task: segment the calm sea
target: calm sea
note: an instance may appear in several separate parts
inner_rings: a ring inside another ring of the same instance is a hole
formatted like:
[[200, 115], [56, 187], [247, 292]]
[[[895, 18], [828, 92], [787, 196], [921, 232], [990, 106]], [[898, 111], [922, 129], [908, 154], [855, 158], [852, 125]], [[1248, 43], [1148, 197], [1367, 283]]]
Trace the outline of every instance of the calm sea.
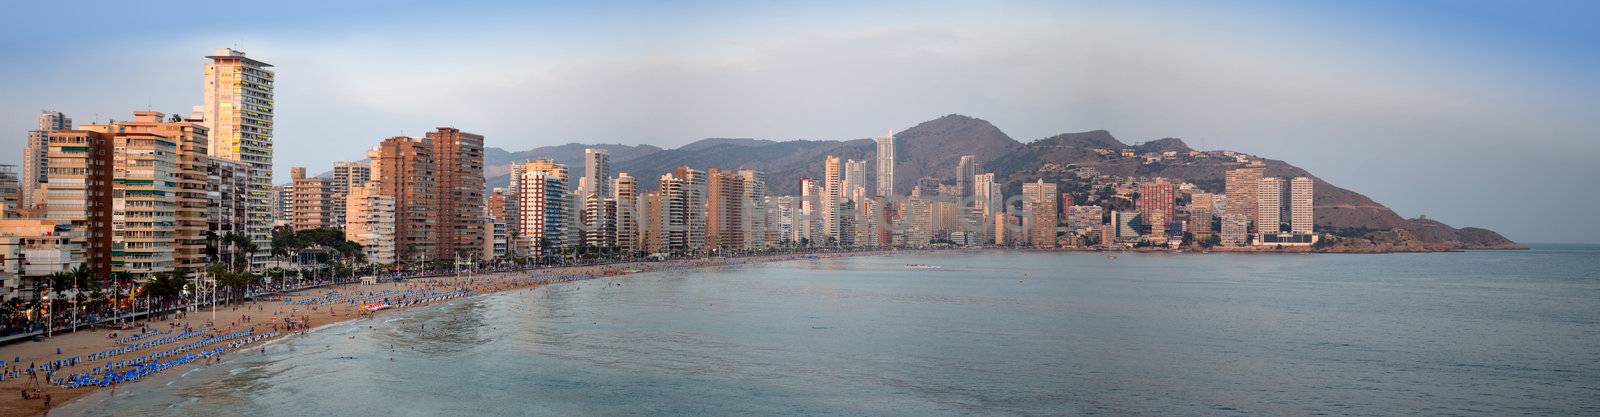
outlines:
[[[566, 284], [463, 300], [331, 328], [270, 346], [266, 355], [235, 355], [225, 364], [142, 382], [139, 389], [96, 394], [51, 415], [137, 416], [148, 415], [343, 416], [654, 415], [1422, 415], [1600, 414], [1600, 247], [1565, 246], [1519, 251], [1370, 255], [1074, 254], [980, 252], [796, 261], [705, 270], [669, 271]], [[935, 264], [943, 269], [910, 269], [907, 264]]]

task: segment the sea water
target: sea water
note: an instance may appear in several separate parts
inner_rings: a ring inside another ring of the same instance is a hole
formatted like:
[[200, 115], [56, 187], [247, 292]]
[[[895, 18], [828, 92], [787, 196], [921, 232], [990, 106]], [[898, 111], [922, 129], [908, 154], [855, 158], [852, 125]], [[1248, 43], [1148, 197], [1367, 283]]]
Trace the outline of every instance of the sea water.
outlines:
[[443, 416], [592, 415], [1426, 415], [1600, 414], [1600, 250], [1594, 247], [1541, 247], [1534, 250], [1372, 255], [1140, 254], [953, 252], [788, 261], [716, 268], [672, 270], [562, 284], [471, 298], [334, 326], [270, 345], [265, 353], [230, 353], [227, 363], [94, 394], [51, 415]]

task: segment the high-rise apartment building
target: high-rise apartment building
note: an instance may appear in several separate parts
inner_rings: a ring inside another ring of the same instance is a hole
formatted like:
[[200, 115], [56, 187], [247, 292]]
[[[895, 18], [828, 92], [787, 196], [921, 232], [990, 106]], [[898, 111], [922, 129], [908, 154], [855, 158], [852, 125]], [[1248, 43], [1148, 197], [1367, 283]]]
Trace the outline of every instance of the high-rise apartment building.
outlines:
[[876, 138], [877, 186], [875, 195], [883, 197], [892, 197], [894, 193], [895, 149], [893, 132], [889, 130], [888, 134]]
[[[209, 173], [213, 158], [208, 155], [209, 138], [207, 128], [200, 123], [176, 119], [165, 121], [163, 113], [143, 111], [134, 113], [134, 120], [115, 122], [104, 125], [89, 125], [84, 128], [107, 132], [118, 137], [128, 137], [118, 142], [128, 145], [114, 150], [118, 163], [129, 163], [128, 167], [114, 169], [113, 196], [124, 199], [122, 203], [114, 202], [124, 216], [151, 216], [152, 238], [162, 238], [170, 227], [171, 238], [172, 270], [198, 275], [205, 269], [207, 234], [209, 227]], [[163, 171], [168, 143], [172, 145], [171, 194], [164, 194], [158, 186], [146, 189], [139, 179], [121, 177], [150, 174], [157, 178], [168, 178]], [[124, 246], [144, 246], [144, 234], [136, 232], [134, 237], [123, 237]], [[129, 201], [155, 202], [157, 209], [149, 211], [135, 210]], [[123, 257], [139, 260], [140, 253], [124, 250]], [[173, 223], [165, 223], [168, 212], [162, 208], [170, 204], [172, 209], [171, 216]], [[143, 226], [140, 222], [122, 222], [122, 227]], [[139, 152], [157, 152], [157, 155], [134, 155]], [[138, 264], [130, 261], [121, 263], [127, 266]], [[158, 164], [148, 168], [147, 163]], [[114, 218], [118, 210], [114, 208]]]
[[384, 140], [377, 147], [366, 152], [372, 164], [372, 182], [377, 185], [376, 194], [388, 196], [394, 199], [395, 227], [395, 249], [397, 262], [425, 262], [443, 258], [437, 251], [439, 239], [438, 192], [437, 181], [438, 171], [435, 164], [434, 147], [425, 139], [398, 136]]
[[643, 250], [649, 254], [665, 253], [666, 249], [663, 233], [665, 217], [664, 209], [660, 192], [649, 192], [641, 194], [638, 199], [639, 215], [639, 241]]
[[961, 197], [969, 197], [974, 195], [975, 189], [975, 177], [978, 172], [977, 162], [974, 155], [962, 155], [959, 159], [956, 169], [955, 176]]
[[808, 178], [800, 178], [799, 183], [800, 194], [799, 202], [799, 210], [795, 225], [796, 231], [794, 241], [803, 245], [816, 245], [823, 235], [821, 231], [820, 210], [822, 187], [818, 186], [815, 180]]
[[972, 205], [983, 219], [990, 219], [996, 211], [1002, 210], [1003, 201], [998, 198], [1000, 194], [999, 185], [994, 183], [994, 173], [974, 174], [971, 181], [973, 189], [971, 195], [973, 201]]
[[785, 244], [794, 244], [798, 242], [798, 236], [797, 226], [799, 214], [799, 203], [796, 196], [769, 196], [764, 203], [767, 211], [767, 222], [775, 239], [772, 245]]
[[[517, 179], [521, 177], [524, 170], [525, 161], [511, 164], [507, 189], [508, 202], [504, 216], [508, 226], [509, 232], [515, 235], [519, 230], [521, 224], [520, 209], [518, 201], [521, 195], [520, 188], [520, 183]], [[514, 240], [510, 250], [517, 250]]]
[[395, 198], [381, 193], [379, 185], [376, 181], [349, 188], [345, 197], [345, 233], [346, 239], [360, 245], [368, 263], [391, 264], [397, 261], [396, 250]]
[[569, 213], [566, 194], [569, 174], [566, 166], [547, 159], [541, 159], [520, 164], [519, 176], [511, 179], [518, 184], [519, 195], [514, 196], [520, 215], [521, 223], [515, 226], [518, 241], [512, 244], [518, 253], [539, 256], [548, 255], [547, 249], [552, 250], [564, 245]]
[[334, 200], [335, 196], [334, 190], [329, 180], [317, 177], [307, 177], [305, 167], [293, 167], [290, 174], [293, 186], [293, 219], [290, 225], [296, 230], [305, 230], [335, 227], [335, 216], [343, 216], [335, 210]]
[[327, 184], [329, 186], [332, 204], [331, 216], [333, 220], [333, 227], [343, 227], [346, 216], [346, 198], [351, 188], [365, 185], [371, 178], [371, 164], [363, 161], [340, 161], [333, 164], [332, 177]]
[[[207, 209], [208, 245], [220, 249], [209, 261], [217, 263], [227, 263], [233, 259], [232, 254], [227, 251], [235, 249], [227, 245], [226, 238], [230, 235], [245, 235], [248, 222], [248, 211], [246, 191], [250, 186], [248, 181], [250, 167], [245, 163], [228, 159], [210, 158], [207, 173]], [[280, 212], [286, 208], [280, 204], [287, 200], [281, 197], [289, 187], [275, 187], [271, 194], [275, 212]]]
[[612, 197], [616, 202], [616, 208], [614, 212], [616, 219], [616, 245], [628, 255], [643, 249], [640, 240], [638, 187], [636, 179], [625, 172], [620, 172], [611, 185]]
[[[292, 185], [273, 186], [269, 194], [269, 203], [273, 227], [286, 226], [292, 226], [294, 218], [294, 193]], [[248, 184], [250, 166], [244, 163], [225, 159], [213, 159], [217, 161], [223, 161], [232, 162], [239, 166], [244, 167], [243, 176]], [[244, 197], [248, 209], [248, 196], [242, 192], [238, 196]], [[239, 233], [244, 234], [248, 228], [248, 221], [246, 227], [239, 229]], [[248, 186], [243, 190], [249, 190]]]
[[484, 169], [484, 136], [465, 132], [451, 127], [440, 127], [425, 135], [433, 148], [432, 154], [435, 160], [436, 174], [434, 180], [437, 192], [435, 198], [437, 235], [436, 260], [462, 260], [481, 259], [485, 232], [482, 218], [485, 187]]
[[1104, 207], [1096, 205], [1073, 205], [1068, 207], [1067, 212], [1067, 222], [1068, 228], [1081, 234], [1099, 227], [1105, 214]]
[[1231, 246], [1244, 246], [1248, 241], [1249, 226], [1250, 221], [1246, 215], [1237, 213], [1226, 213], [1221, 216], [1220, 235], [1221, 244]]
[[707, 176], [705, 172], [695, 170], [685, 166], [663, 175], [659, 179], [663, 214], [662, 228], [663, 240], [666, 250], [675, 253], [697, 253], [706, 249], [707, 218], [706, 213]]
[[1140, 183], [1138, 189], [1140, 194], [1136, 204], [1143, 222], [1151, 228], [1151, 235], [1159, 237], [1164, 236], [1168, 225], [1174, 221], [1175, 205], [1174, 184], [1163, 178], [1157, 178], [1150, 181]]
[[1255, 220], [1258, 206], [1256, 198], [1259, 180], [1264, 177], [1265, 169], [1260, 167], [1245, 167], [1226, 171], [1225, 177], [1225, 193], [1226, 199], [1225, 214], [1243, 214], [1247, 220]]
[[584, 197], [584, 206], [581, 219], [584, 226], [581, 231], [584, 245], [596, 248], [610, 248], [616, 246], [617, 227], [616, 220], [617, 202], [614, 198], [591, 192]]
[[1188, 229], [1197, 237], [1213, 236], [1213, 218], [1215, 214], [1216, 194], [1197, 192], [1191, 195], [1188, 206], [1190, 222]]
[[1255, 228], [1258, 234], [1276, 234], [1281, 231], [1282, 194], [1284, 189], [1284, 181], [1280, 178], [1270, 177], [1258, 180], [1257, 192], [1255, 198], [1257, 204], [1255, 224]]
[[37, 129], [29, 131], [23, 152], [22, 170], [19, 180], [18, 200], [20, 208], [32, 211], [42, 204], [44, 199], [41, 191], [48, 182], [49, 141], [48, 132], [72, 129], [72, 120], [61, 112], [49, 111], [42, 111], [38, 119]]
[[245, 193], [249, 209], [246, 233], [260, 251], [252, 258], [252, 265], [265, 263], [270, 247], [270, 228], [273, 221], [268, 199], [272, 186], [273, 154], [272, 150], [274, 101], [274, 74], [270, 69], [270, 64], [246, 57], [244, 52], [223, 48], [207, 58], [212, 61], [204, 67], [204, 104], [199, 111], [209, 132], [210, 145], [208, 149], [213, 157], [244, 162], [250, 166], [250, 187]]
[[828, 245], [839, 245], [842, 237], [840, 222], [841, 215], [840, 208], [842, 201], [842, 168], [840, 158], [830, 155], [825, 158], [823, 187], [820, 204], [822, 227], [824, 238], [822, 243]]
[[505, 218], [504, 214], [507, 210], [506, 206], [508, 203], [508, 197], [504, 188], [500, 187], [494, 187], [489, 193], [486, 199], [485, 211], [485, 215], [502, 220]]
[[746, 196], [744, 178], [735, 172], [723, 169], [712, 168], [707, 171], [706, 244], [707, 248], [723, 251], [745, 249], [745, 200]]
[[1024, 222], [1028, 224], [1026, 232], [1028, 244], [1038, 247], [1056, 247], [1056, 232], [1058, 220], [1058, 208], [1059, 196], [1056, 183], [1045, 183], [1042, 178], [1036, 182], [1023, 184], [1023, 205], [1025, 213], [1030, 217]]
[[866, 179], [866, 171], [867, 161], [850, 159], [845, 161], [842, 184], [842, 194], [843, 198], [858, 202], [868, 197]]
[[[766, 176], [764, 172], [754, 169], [744, 168], [737, 172], [743, 181], [744, 185], [742, 198], [744, 210], [742, 227], [745, 232], [745, 249], [750, 250], [768, 247], [777, 240], [769, 229], [769, 224], [765, 215], [766, 207]], [[864, 161], [860, 161], [862, 166], [864, 171]]]
[[932, 201], [916, 196], [903, 200], [901, 219], [902, 225], [903, 245], [913, 247], [921, 247], [929, 245], [934, 236], [934, 217]]
[[1308, 177], [1295, 177], [1290, 182], [1291, 187], [1290, 204], [1290, 232], [1298, 235], [1309, 235], [1314, 233], [1313, 190], [1315, 181]]
[[603, 149], [588, 148], [584, 149], [584, 182], [589, 189], [582, 192], [597, 194], [603, 198], [611, 196], [610, 183], [611, 170], [609, 160], [609, 152]]

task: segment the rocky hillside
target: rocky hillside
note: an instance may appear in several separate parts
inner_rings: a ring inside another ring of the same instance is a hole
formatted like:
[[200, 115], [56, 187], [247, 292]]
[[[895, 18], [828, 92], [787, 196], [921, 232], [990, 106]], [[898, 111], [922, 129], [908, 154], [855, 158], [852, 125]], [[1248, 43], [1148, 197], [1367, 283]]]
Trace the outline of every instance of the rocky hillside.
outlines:
[[[1061, 134], [1027, 143], [1018, 142], [985, 120], [959, 115], [948, 115], [896, 132], [896, 190], [907, 194], [920, 177], [952, 178], [960, 155], [975, 155], [987, 172], [995, 172], [1008, 193], [1017, 193], [1022, 182], [1042, 178], [1048, 181], [1072, 181], [1074, 170], [1090, 168], [1101, 174], [1128, 177], [1164, 177], [1190, 182], [1207, 191], [1221, 192], [1226, 170], [1241, 166], [1229, 158], [1183, 157], [1148, 164], [1140, 158], [1122, 158], [1117, 152], [1129, 147], [1140, 153], [1173, 151], [1186, 156], [1192, 149], [1179, 138], [1166, 138], [1135, 145], [1125, 144], [1105, 130]], [[868, 160], [869, 182], [875, 171], [875, 143], [869, 138], [842, 141], [824, 140], [774, 141], [770, 140], [717, 138], [701, 140], [675, 149], [662, 149], [651, 146], [597, 145], [610, 151], [613, 171], [628, 172], [640, 179], [642, 189], [654, 190], [659, 176], [679, 166], [760, 169], [767, 173], [770, 194], [798, 194], [799, 178], [822, 176], [824, 156]], [[1263, 159], [1269, 176], [1306, 176], [1314, 179], [1317, 229], [1341, 234], [1340, 244], [1352, 251], [1380, 247], [1392, 250], [1442, 250], [1472, 248], [1517, 248], [1521, 246], [1488, 229], [1456, 228], [1429, 219], [1405, 219], [1388, 208], [1356, 192], [1338, 187], [1283, 161]], [[486, 150], [486, 171], [490, 186], [505, 186], [509, 163], [536, 158], [552, 158], [573, 168], [575, 175], [581, 175], [583, 149], [594, 145], [570, 144], [513, 153], [494, 148]]]

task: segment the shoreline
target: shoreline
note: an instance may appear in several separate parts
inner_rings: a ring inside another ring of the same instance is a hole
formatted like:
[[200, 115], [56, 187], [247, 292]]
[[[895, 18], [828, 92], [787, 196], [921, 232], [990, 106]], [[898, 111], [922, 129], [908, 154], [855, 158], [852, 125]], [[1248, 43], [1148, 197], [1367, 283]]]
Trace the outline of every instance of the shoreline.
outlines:
[[[368, 285], [358, 283], [342, 284], [283, 294], [293, 300], [313, 299], [331, 291], [346, 294], [425, 288], [434, 289], [454, 286], [462, 290], [456, 295], [430, 301], [384, 309], [365, 314], [358, 312], [355, 306], [340, 301], [304, 308], [281, 301], [262, 301], [233, 304], [217, 309], [217, 321], [206, 331], [216, 334], [245, 329], [273, 330], [263, 324], [277, 324], [279, 318], [307, 319], [304, 327], [293, 330], [280, 329], [277, 335], [230, 348], [223, 353], [223, 358], [283, 341], [300, 333], [310, 333], [345, 324], [450, 301], [562, 283], [669, 270], [712, 268], [746, 264], [919, 252], [924, 250], [885, 250], [702, 258], [556, 267], [455, 276], [422, 278]], [[40, 363], [59, 358], [82, 356], [120, 346], [107, 337], [115, 331], [89, 330], [60, 336], [40, 342], [24, 342], [3, 348], [7, 369], [23, 369], [10, 361], [15, 357], [38, 358]], [[51, 398], [48, 406], [43, 399], [24, 399], [18, 394], [8, 394], [0, 400], [0, 417], [41, 416], [51, 410], [103, 391], [116, 389], [95, 387], [68, 388], [41, 380], [41, 392]], [[169, 327], [173, 323], [199, 327], [210, 321], [211, 311], [199, 310], [159, 322], [145, 321], [144, 325], [156, 330], [179, 329], [183, 326]], [[17, 393], [28, 389], [28, 376], [0, 380], [0, 392]], [[197, 361], [162, 370], [153, 378], [187, 375], [203, 361]], [[61, 374], [82, 373], [108, 359], [97, 359], [61, 369], [53, 379], [59, 379]], [[109, 359], [124, 360], [158, 351], [168, 346], [152, 346]], [[257, 322], [258, 316], [269, 317], [269, 323]], [[146, 380], [137, 380], [122, 385], [135, 385]], [[63, 354], [55, 355], [52, 348], [59, 348]]]
[[[217, 310], [218, 318], [208, 332], [218, 334], [239, 329], [271, 330], [254, 321], [255, 315], [270, 315], [274, 322], [287, 309], [286, 317], [307, 318], [305, 326], [294, 330], [284, 329], [276, 335], [231, 348], [223, 353], [229, 355], [277, 343], [302, 332], [313, 332], [343, 324], [449, 301], [562, 283], [643, 273], [801, 260], [934, 252], [1015, 251], [1030, 253], [1083, 253], [1200, 254], [1223, 253], [1254, 254], [1353, 254], [1465, 252], [1479, 249], [1416, 251], [1352, 252], [1323, 251], [1301, 246], [1288, 251], [1270, 247], [1240, 250], [1204, 250], [1156, 248], [1062, 248], [1044, 249], [977, 246], [969, 247], [903, 249], [782, 254], [735, 257], [711, 257], [661, 261], [645, 261], [573, 266], [565, 266], [453, 276], [420, 278], [369, 285], [349, 283], [298, 291], [281, 295], [291, 299], [314, 298], [332, 291], [351, 294], [423, 288], [434, 289], [453, 287], [459, 289], [450, 296], [431, 301], [394, 307], [363, 314], [356, 305], [341, 302], [302, 309], [279, 300], [232, 304]], [[70, 357], [81, 352], [100, 351], [118, 345], [105, 337], [114, 331], [92, 330], [63, 335], [41, 342], [23, 342], [1, 349], [0, 360], [11, 360], [12, 356], [39, 357], [38, 352], [60, 345], [63, 357]], [[45, 407], [43, 399], [0, 398], [0, 417], [45, 415], [50, 410], [75, 401], [107, 388], [67, 388], [45, 382], [42, 392], [52, 396], [50, 405]], [[143, 325], [159, 330], [170, 323], [196, 325], [209, 322], [212, 312], [202, 309], [157, 323], [146, 320]], [[26, 388], [27, 376], [0, 381], [0, 391], [18, 392]], [[186, 375], [199, 364], [195, 362], [169, 368], [154, 376]], [[61, 370], [63, 374], [85, 371], [104, 358]], [[161, 349], [157, 346], [130, 353], [130, 357]], [[1482, 249], [1483, 250], [1529, 250], [1525, 248]], [[241, 322], [241, 316], [251, 316], [251, 321]], [[13, 369], [15, 363], [7, 362], [6, 369]], [[26, 355], [17, 352], [35, 351]]]

